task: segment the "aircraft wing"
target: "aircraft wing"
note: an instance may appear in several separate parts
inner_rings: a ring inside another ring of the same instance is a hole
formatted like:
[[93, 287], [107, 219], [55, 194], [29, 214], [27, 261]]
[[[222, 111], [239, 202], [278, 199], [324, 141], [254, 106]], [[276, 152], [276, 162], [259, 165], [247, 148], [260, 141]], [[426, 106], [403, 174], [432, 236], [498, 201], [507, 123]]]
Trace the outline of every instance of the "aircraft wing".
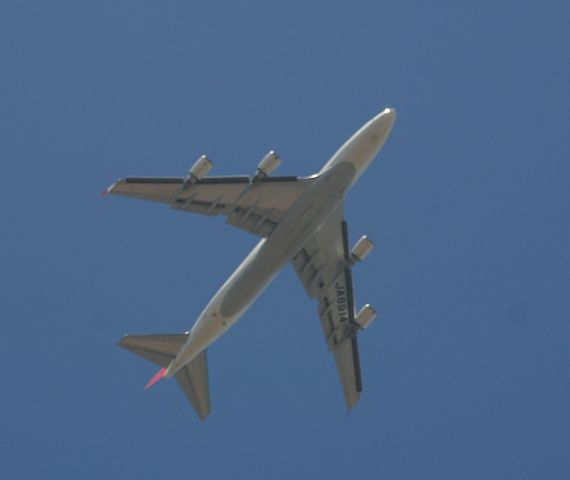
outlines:
[[293, 259], [293, 266], [309, 296], [318, 300], [318, 312], [328, 348], [333, 353], [347, 405], [349, 410], [358, 402], [362, 388], [362, 384], [357, 339], [358, 326], [355, 321], [354, 297], [351, 271], [349, 267], [349, 250], [346, 225], [341, 205], [337, 210], [307, 242]]
[[286, 177], [267, 177], [252, 183], [247, 176], [212, 177], [202, 177], [191, 185], [184, 186], [184, 177], [129, 177], [119, 180], [108, 189], [106, 193], [131, 197], [169, 204], [173, 208], [184, 211], [210, 215], [225, 215], [227, 223], [261, 237], [266, 237], [270, 234], [289, 208], [313, 181], [311, 178]]

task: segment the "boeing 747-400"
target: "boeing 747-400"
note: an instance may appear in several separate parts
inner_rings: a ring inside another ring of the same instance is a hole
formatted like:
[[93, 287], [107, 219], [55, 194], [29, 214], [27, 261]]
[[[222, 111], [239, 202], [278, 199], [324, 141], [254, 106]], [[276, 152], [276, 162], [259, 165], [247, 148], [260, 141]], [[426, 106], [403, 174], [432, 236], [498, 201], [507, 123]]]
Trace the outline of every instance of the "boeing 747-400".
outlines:
[[357, 334], [374, 320], [376, 312], [368, 303], [357, 311], [355, 307], [351, 269], [354, 264], [363, 259], [374, 246], [365, 235], [349, 250], [347, 228], [343, 212], [343, 205], [346, 194], [375, 158], [390, 133], [395, 120], [395, 109], [387, 108], [369, 121], [347, 140], [318, 173], [307, 177], [270, 176], [280, 163], [279, 157], [272, 150], [261, 160], [254, 176], [207, 176], [213, 165], [206, 156], [199, 157], [186, 177], [128, 177], [113, 184], [106, 193], [165, 203], [178, 210], [214, 216], [225, 215], [227, 223], [262, 238], [252, 251], [207, 304], [190, 331], [178, 334], [126, 335], [119, 345], [159, 365], [162, 369], [150, 380], [148, 387], [161, 378], [175, 377], [202, 420], [211, 412], [206, 351], [211, 344], [237, 322], [282, 268], [291, 262], [308, 295], [318, 300], [318, 312], [327, 344], [334, 356], [348, 409], [352, 408], [359, 399], [362, 389]]

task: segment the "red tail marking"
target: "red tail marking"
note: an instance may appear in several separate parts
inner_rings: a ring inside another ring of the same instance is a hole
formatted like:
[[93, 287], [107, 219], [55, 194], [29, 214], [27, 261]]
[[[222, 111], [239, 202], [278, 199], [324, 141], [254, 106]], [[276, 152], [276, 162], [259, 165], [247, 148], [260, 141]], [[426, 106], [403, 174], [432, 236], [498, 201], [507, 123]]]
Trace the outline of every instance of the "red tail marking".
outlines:
[[146, 384], [145, 389], [147, 389], [151, 387], [162, 378], [163, 378], [167, 370], [167, 368], [162, 368], [152, 377], [150, 381]]

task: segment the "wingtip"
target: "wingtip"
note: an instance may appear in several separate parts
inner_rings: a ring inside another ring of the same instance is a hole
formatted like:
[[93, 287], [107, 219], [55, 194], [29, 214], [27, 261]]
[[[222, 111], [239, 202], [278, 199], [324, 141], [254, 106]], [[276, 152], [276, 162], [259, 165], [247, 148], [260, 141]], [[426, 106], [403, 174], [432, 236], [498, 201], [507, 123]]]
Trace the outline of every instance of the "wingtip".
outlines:
[[102, 197], [105, 197], [109, 195], [120, 180], [118, 180], [112, 184], [106, 189], [100, 193], [101, 198]]

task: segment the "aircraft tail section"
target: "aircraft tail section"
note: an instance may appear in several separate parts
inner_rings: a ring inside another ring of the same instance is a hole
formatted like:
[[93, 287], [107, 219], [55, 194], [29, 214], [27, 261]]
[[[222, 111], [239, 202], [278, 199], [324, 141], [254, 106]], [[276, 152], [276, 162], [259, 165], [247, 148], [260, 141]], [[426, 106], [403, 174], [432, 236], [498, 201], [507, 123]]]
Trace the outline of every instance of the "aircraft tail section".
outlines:
[[[134, 335], [127, 335], [119, 342], [120, 346], [162, 367], [161, 373], [176, 356], [186, 341], [190, 332], [178, 334]], [[207, 358], [206, 349], [192, 361], [176, 373], [175, 378], [193, 406], [202, 421], [210, 414], [210, 403]], [[157, 375], [153, 380], [161, 378]]]

